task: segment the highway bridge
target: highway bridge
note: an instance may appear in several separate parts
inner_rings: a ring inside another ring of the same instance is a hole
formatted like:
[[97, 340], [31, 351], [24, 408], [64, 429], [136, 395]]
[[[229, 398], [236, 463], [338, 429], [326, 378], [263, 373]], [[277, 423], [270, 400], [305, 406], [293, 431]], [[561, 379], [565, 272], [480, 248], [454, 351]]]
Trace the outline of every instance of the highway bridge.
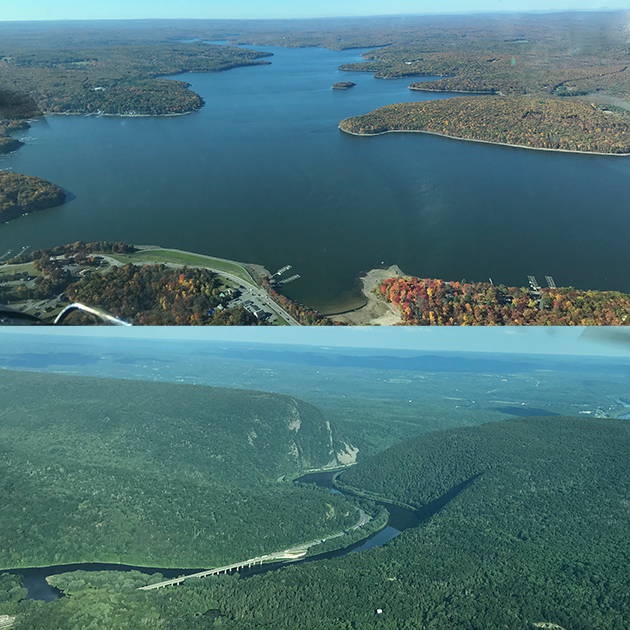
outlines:
[[[347, 532], [340, 532], [324, 539], [310, 542], [283, 551], [261, 556], [236, 563], [191, 574], [140, 587], [139, 590], [153, 590], [169, 586], [181, 584], [186, 580], [193, 578], [199, 578], [214, 575], [225, 574], [247, 568], [266, 563], [298, 560], [306, 555], [309, 548], [331, 539], [343, 536]], [[362, 509], [358, 507], [359, 518], [356, 524], [346, 531], [353, 531], [362, 527], [370, 521], [371, 517]]]
[[265, 562], [272, 562], [288, 560], [296, 560], [306, 555], [307, 551], [305, 549], [297, 551], [288, 550], [258, 557], [232, 564], [184, 576], [140, 587], [139, 590], [153, 590], [168, 586], [181, 584], [187, 579], [204, 577], [212, 575], [226, 574], [230, 572], [237, 571], [246, 568], [250, 568], [257, 565], [261, 565]]

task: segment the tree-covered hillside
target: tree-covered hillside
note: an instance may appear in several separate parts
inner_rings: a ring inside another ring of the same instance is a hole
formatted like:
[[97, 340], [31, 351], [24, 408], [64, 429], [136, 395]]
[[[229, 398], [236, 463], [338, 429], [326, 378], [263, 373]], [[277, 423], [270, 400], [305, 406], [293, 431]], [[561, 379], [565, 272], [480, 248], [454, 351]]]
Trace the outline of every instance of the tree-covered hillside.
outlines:
[[0, 383], [0, 530], [2, 534], [0, 566], [8, 568], [88, 561], [119, 562], [146, 566], [205, 567], [248, 558], [343, 530], [357, 522], [359, 513], [349, 503], [324, 491], [278, 482], [306, 469], [335, 464], [338, 445], [328, 424], [315, 407], [290, 397], [259, 392], [148, 382], [75, 377], [3, 371]]
[[627, 570], [630, 559], [629, 517], [630, 475], [627, 462], [630, 445], [630, 426], [626, 421], [594, 418], [530, 417], [425, 435], [392, 448], [341, 474], [342, 481], [364, 491], [371, 491], [421, 507], [472, 477], [477, 477], [424, 525], [406, 531], [383, 547], [337, 559], [296, 566], [244, 580], [235, 576], [190, 581], [169, 590], [146, 593], [123, 587], [115, 575], [101, 577], [98, 584], [79, 575], [61, 578], [58, 584], [76, 594], [19, 617], [15, 630], [84, 627], [91, 622], [106, 628], [133, 626], [109, 623], [124, 606], [130, 619], [145, 619], [148, 627], [200, 629], [204, 628], [298, 630], [335, 630], [346, 628], [401, 630], [533, 630], [543, 628], [624, 630], [630, 626], [630, 581]]

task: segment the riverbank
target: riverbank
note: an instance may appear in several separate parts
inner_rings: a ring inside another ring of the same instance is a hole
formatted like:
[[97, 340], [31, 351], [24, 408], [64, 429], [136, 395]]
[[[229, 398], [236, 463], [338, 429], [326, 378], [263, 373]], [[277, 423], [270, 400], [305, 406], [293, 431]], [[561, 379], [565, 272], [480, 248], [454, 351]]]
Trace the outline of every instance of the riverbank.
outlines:
[[331, 321], [352, 325], [389, 326], [402, 322], [402, 317], [396, 308], [378, 297], [373, 291], [388, 278], [405, 276], [402, 270], [395, 264], [386, 269], [374, 269], [369, 271], [363, 276], [359, 278], [362, 286], [362, 292], [367, 301], [365, 305], [351, 312], [330, 316]]
[[[7, 573], [21, 576], [28, 591], [27, 599], [36, 599], [49, 602], [59, 598], [64, 594], [55, 587], [53, 577], [60, 574], [79, 571], [100, 572], [104, 571], [125, 572], [138, 572], [148, 575], [160, 574], [165, 580], [150, 584], [141, 590], [150, 590], [163, 586], [178, 584], [189, 578], [221, 573], [238, 572], [242, 578], [277, 570], [289, 564], [298, 564], [347, 555], [355, 550], [361, 550], [382, 545], [402, 530], [396, 528], [389, 536], [376, 538], [389, 525], [390, 515], [384, 507], [378, 507], [372, 518], [359, 507], [359, 518], [356, 525], [321, 539], [299, 544], [284, 550], [210, 570], [198, 569], [165, 568], [128, 565], [116, 563], [81, 563], [12, 569], [0, 569], [0, 573]], [[368, 543], [373, 538], [373, 544]]]

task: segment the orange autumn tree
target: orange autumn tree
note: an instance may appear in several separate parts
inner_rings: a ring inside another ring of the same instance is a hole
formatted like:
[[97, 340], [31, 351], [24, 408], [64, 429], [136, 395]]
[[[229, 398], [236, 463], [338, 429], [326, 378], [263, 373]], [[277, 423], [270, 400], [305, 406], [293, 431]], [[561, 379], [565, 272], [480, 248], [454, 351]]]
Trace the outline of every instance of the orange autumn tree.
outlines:
[[571, 287], [567, 288], [541, 289], [539, 296], [525, 288], [494, 286], [489, 283], [474, 283], [446, 282], [440, 279], [420, 279], [416, 277], [399, 277], [385, 280], [377, 291], [386, 301], [395, 305], [401, 313], [403, 324], [418, 325], [626, 325], [630, 323], [630, 295], [613, 291], [580, 291]]

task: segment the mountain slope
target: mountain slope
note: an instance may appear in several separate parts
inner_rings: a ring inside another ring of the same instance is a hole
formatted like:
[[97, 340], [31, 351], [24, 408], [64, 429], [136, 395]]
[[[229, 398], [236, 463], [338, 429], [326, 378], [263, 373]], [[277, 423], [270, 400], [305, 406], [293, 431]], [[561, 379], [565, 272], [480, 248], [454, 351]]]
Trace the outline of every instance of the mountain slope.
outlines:
[[307, 469], [336, 464], [335, 443], [331, 428], [315, 407], [287, 396], [198, 386], [2, 371], [0, 382], [0, 530], [3, 534], [0, 567], [32, 566], [83, 561], [108, 561], [155, 566], [205, 566], [247, 558], [344, 529], [358, 520], [356, 510], [344, 500], [324, 492], [277, 482]]

